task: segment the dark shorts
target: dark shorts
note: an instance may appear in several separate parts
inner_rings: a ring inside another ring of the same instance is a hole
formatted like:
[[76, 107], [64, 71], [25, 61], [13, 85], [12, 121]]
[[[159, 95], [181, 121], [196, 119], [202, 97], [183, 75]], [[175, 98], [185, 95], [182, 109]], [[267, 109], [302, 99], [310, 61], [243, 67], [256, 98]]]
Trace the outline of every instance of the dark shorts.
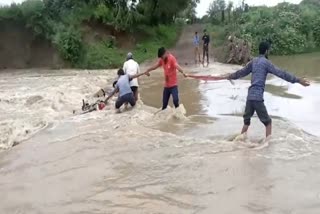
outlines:
[[136, 86], [132, 86], [131, 89], [134, 94], [138, 91], [138, 87]]
[[245, 110], [245, 112], [243, 116], [245, 125], [250, 125], [251, 119], [252, 115], [253, 117], [254, 112], [256, 112], [261, 122], [266, 126], [270, 124], [272, 120], [271, 119], [268, 113], [263, 101], [259, 101], [247, 100]]
[[115, 108], [118, 109], [125, 103], [129, 103], [132, 107], [135, 106], [136, 103], [133, 93], [129, 93], [124, 95], [120, 97], [119, 97], [115, 104]]
[[173, 99], [173, 101], [175, 108], [178, 108], [179, 106], [179, 99], [178, 86], [174, 86], [172, 87], [165, 87], [163, 91], [163, 103], [162, 110], [166, 109], [168, 105], [170, 97], [171, 95]]

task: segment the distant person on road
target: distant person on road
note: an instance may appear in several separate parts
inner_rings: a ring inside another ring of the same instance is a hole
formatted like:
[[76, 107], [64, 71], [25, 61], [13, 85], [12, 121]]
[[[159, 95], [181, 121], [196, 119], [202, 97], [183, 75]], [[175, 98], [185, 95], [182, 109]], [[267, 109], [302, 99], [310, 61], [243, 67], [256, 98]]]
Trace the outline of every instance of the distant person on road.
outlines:
[[179, 108], [179, 98], [178, 89], [177, 74], [177, 70], [185, 76], [183, 77], [187, 77], [183, 70], [177, 62], [175, 57], [170, 53], [163, 47], [162, 47], [158, 49], [158, 55], [159, 61], [153, 66], [148, 69], [145, 73], [148, 75], [150, 75], [149, 73], [154, 70], [162, 66], [164, 70], [165, 81], [163, 93], [162, 110], [164, 110], [167, 108], [170, 97], [171, 96], [173, 97], [173, 101], [175, 108]]
[[201, 63], [200, 54], [200, 38], [197, 31], [196, 33], [195, 31], [195, 34], [193, 40], [194, 49], [195, 59], [195, 63], [196, 65], [199, 59], [199, 63]]
[[251, 46], [247, 40], [244, 40], [242, 48], [240, 53], [239, 60], [242, 65], [246, 65], [250, 60], [251, 62]]
[[266, 129], [266, 136], [267, 138], [271, 135], [272, 129], [271, 119], [264, 104], [264, 99], [263, 94], [264, 94], [266, 78], [269, 73], [273, 74], [289, 82], [294, 83], [299, 83], [304, 86], [309, 86], [310, 82], [303, 78], [298, 78], [293, 75], [274, 66], [268, 59], [268, 57], [270, 46], [269, 42], [262, 42], [259, 46], [259, 52], [260, 56], [256, 57], [251, 61], [242, 69], [234, 73], [226, 75], [225, 79], [233, 80], [241, 78], [246, 76], [252, 73], [251, 82], [251, 86], [249, 87], [245, 110], [244, 117], [244, 125], [241, 134], [246, 134], [250, 125], [251, 118], [255, 112], [256, 112], [261, 122], [265, 125]]
[[[124, 69], [125, 74], [132, 76], [136, 75], [140, 73], [140, 69], [139, 64], [133, 59], [133, 55], [130, 51], [127, 55], [126, 61], [123, 66], [123, 71]], [[130, 82], [131, 89], [134, 95], [136, 102], [138, 99], [138, 86], [139, 88], [138, 78], [134, 78], [136, 79], [132, 79]]]
[[133, 107], [135, 106], [136, 102], [134, 95], [130, 86], [130, 81], [139, 77], [146, 74], [147, 73], [143, 73], [132, 75], [125, 74], [124, 70], [122, 68], [120, 69], [119, 69], [117, 73], [119, 77], [117, 81], [115, 82], [114, 83], [114, 89], [107, 98], [106, 97], [105, 103], [107, 103], [109, 99], [117, 93], [119, 93], [119, 95], [115, 105], [116, 110], [120, 113], [120, 108], [123, 104], [128, 103]]
[[204, 34], [202, 38], [203, 44], [203, 60], [202, 62], [204, 66], [205, 57], [207, 57], [207, 65], [209, 65], [209, 49], [210, 39], [209, 35], [208, 35], [206, 30], [204, 30]]
[[229, 54], [227, 62], [228, 64], [233, 63], [237, 63], [236, 58], [237, 52], [237, 48], [235, 42], [235, 37], [233, 36], [229, 36], [228, 39], [229, 43], [228, 44], [228, 50]]
[[238, 40], [236, 36], [229, 36], [228, 41], [229, 41], [228, 46], [229, 53], [229, 57], [227, 61], [228, 64], [239, 64], [238, 56], [239, 48], [237, 43], [237, 39]]

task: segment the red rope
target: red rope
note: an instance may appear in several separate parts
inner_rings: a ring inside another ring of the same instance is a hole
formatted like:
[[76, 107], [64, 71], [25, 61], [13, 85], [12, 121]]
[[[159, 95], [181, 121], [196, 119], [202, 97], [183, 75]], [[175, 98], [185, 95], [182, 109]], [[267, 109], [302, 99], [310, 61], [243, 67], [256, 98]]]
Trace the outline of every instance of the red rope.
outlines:
[[215, 76], [207, 75], [208, 76], [194, 75], [189, 75], [187, 76], [195, 79], [205, 80], [206, 81], [211, 80], [215, 81], [213, 80], [222, 80], [223, 78]]

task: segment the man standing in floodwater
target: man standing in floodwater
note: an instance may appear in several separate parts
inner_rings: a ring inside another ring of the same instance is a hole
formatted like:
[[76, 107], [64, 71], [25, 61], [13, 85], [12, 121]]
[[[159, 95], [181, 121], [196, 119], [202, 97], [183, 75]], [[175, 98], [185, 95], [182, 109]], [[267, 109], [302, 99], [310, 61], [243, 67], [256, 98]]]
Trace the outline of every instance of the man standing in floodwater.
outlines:
[[201, 63], [200, 54], [200, 39], [198, 33], [199, 32], [195, 32], [195, 34], [193, 40], [194, 49], [195, 59], [195, 63], [196, 65], [199, 59], [199, 63]]
[[[127, 55], [126, 61], [123, 66], [123, 71], [124, 69], [125, 74], [127, 74], [131, 76], [136, 75], [140, 73], [140, 69], [139, 64], [133, 59], [133, 55], [130, 51]], [[138, 78], [131, 80], [130, 83], [131, 89], [134, 95], [136, 101], [138, 101], [138, 86], [139, 88]]]
[[256, 57], [251, 61], [242, 69], [234, 73], [224, 76], [225, 79], [233, 80], [241, 78], [246, 76], [252, 73], [251, 82], [251, 86], [249, 87], [247, 99], [244, 116], [244, 125], [241, 134], [246, 134], [250, 125], [251, 118], [255, 112], [256, 112], [261, 122], [265, 125], [266, 129], [266, 137], [270, 136], [272, 132], [272, 122], [270, 117], [264, 104], [264, 100], [263, 96], [265, 88], [265, 84], [268, 73], [273, 74], [289, 82], [294, 83], [298, 83], [304, 86], [309, 86], [310, 82], [303, 78], [298, 78], [293, 75], [274, 66], [268, 59], [270, 44], [266, 42], [262, 42], [259, 46], [259, 52], [260, 56]]
[[202, 38], [203, 44], [203, 66], [204, 64], [205, 57], [207, 57], [207, 65], [209, 65], [209, 47], [210, 39], [209, 35], [208, 35], [206, 30], [204, 30], [204, 34]]
[[146, 75], [150, 75], [150, 72], [162, 66], [164, 70], [165, 82], [163, 93], [162, 110], [166, 109], [167, 108], [170, 97], [171, 96], [173, 97], [173, 101], [175, 108], [179, 108], [179, 96], [178, 91], [177, 74], [177, 70], [185, 76], [183, 77], [187, 77], [183, 70], [177, 62], [175, 57], [170, 53], [163, 47], [162, 47], [158, 49], [158, 55], [159, 61], [155, 65], [146, 70]]

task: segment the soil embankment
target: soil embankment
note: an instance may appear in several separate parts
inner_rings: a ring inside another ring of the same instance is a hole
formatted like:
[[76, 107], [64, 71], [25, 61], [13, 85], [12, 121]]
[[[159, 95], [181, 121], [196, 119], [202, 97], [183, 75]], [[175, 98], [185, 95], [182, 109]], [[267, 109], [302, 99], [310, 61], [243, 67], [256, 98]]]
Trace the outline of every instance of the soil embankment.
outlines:
[[49, 41], [44, 38], [35, 35], [30, 29], [26, 29], [23, 24], [19, 24], [18, 22], [8, 21], [0, 21], [0, 27], [1, 31], [0, 36], [0, 69], [13, 68], [13, 69], [42, 67], [57, 68], [65, 66], [65, 63], [61, 59], [58, 54], [58, 53]]
[[[58, 51], [54, 46], [51, 41], [43, 37], [34, 34], [32, 30], [25, 27], [25, 25], [16, 21], [2, 20], [0, 23], [1, 34], [0, 35], [0, 69], [49, 68], [57, 69], [70, 67], [69, 63], [68, 63], [61, 58]], [[146, 37], [142, 32], [134, 35], [123, 32], [115, 31], [111, 26], [107, 26], [97, 23], [87, 22], [83, 24], [83, 39], [85, 43], [89, 43], [103, 41], [115, 40], [117, 47], [126, 50], [132, 50], [135, 43]], [[181, 65], [193, 64], [194, 60], [194, 53], [192, 41], [195, 30], [202, 36], [203, 26], [199, 24], [194, 25], [189, 25], [184, 28], [180, 38], [175, 47], [171, 50], [178, 60]], [[212, 50], [209, 55], [213, 58], [212, 54]]]
[[[52, 69], [66, 68], [70, 67], [69, 63], [63, 60], [60, 56], [58, 51], [54, 46], [51, 41], [41, 36], [35, 35], [31, 29], [26, 28], [24, 24], [16, 21], [2, 20], [0, 23], [1, 34], [0, 32], [0, 69], [12, 69], [35, 68], [54, 68]], [[100, 41], [107, 41], [115, 39], [117, 48], [128, 49], [133, 48], [135, 43], [137, 40], [131, 35], [125, 32], [119, 32], [114, 30], [112, 26], [107, 26], [96, 23], [89, 22], [87, 23], [83, 23], [83, 37], [84, 43], [90, 43]]]

